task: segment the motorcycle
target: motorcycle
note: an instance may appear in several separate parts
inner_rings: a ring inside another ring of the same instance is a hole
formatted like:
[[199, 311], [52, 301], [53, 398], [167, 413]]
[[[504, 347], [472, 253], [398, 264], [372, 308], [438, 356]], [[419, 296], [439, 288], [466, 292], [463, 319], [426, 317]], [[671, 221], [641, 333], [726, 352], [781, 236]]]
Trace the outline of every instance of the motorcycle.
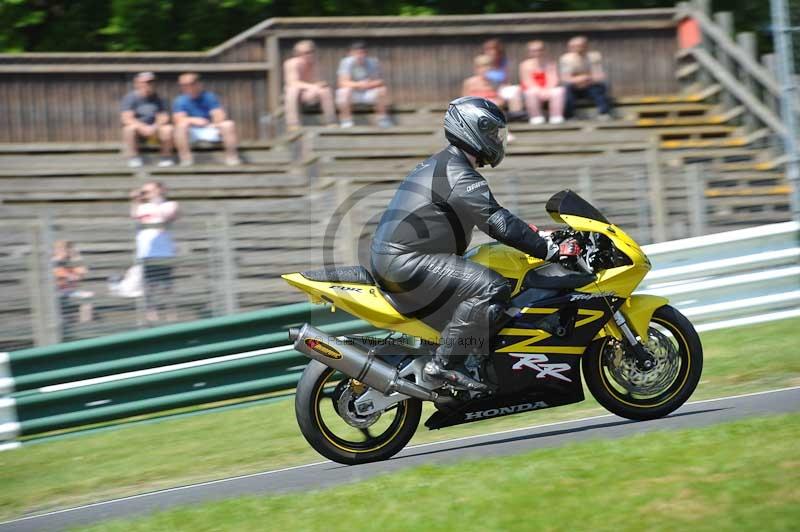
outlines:
[[288, 283], [307, 293], [313, 302], [331, 305], [392, 333], [387, 338], [359, 335], [333, 337], [307, 324], [288, 332], [295, 349], [310, 358], [296, 389], [296, 419], [308, 443], [324, 457], [347, 465], [389, 459], [412, 439], [421, 418], [423, 401], [432, 402], [436, 410], [424, 423], [430, 430], [583, 401], [581, 373], [592, 396], [611, 413], [633, 420], [648, 420], [663, 417], [680, 407], [693, 394], [701, 375], [703, 359], [701, 341], [690, 321], [662, 297], [632, 294], [652, 266], [637, 242], [576, 193], [565, 189], [550, 198], [545, 207], [552, 219], [567, 226], [550, 234], [556, 243], [572, 237], [583, 249], [578, 257], [551, 264], [496, 242], [470, 248], [465, 257], [502, 274], [513, 286], [512, 299], [484, 353], [468, 356], [463, 370], [490, 387], [490, 392], [475, 393], [423, 374], [423, 366], [432, 357], [440, 334], [420, 320], [398, 313], [391, 299], [361, 266], [334, 268], [282, 275]]

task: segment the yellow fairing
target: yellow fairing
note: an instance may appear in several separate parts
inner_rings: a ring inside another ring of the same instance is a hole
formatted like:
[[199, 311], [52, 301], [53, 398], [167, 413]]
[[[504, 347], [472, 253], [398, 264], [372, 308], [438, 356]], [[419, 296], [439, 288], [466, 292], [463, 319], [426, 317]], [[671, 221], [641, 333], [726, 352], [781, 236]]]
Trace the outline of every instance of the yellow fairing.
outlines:
[[403, 316], [389, 303], [378, 289], [373, 285], [324, 281], [314, 281], [307, 279], [298, 273], [281, 275], [288, 283], [307, 293], [313, 303], [327, 302], [351, 314], [367, 321], [378, 328], [399, 331], [432, 342], [439, 342], [439, 333], [421, 321]]
[[[668, 299], [662, 297], [651, 295], [634, 295], [627, 299], [620, 309], [625, 316], [634, 333], [640, 337], [645, 343], [648, 339], [648, 334], [649, 324], [656, 309], [669, 303]], [[609, 321], [604, 328], [598, 333], [597, 337], [609, 335], [621, 340], [623, 335], [616, 325], [614, 321]]]
[[521, 289], [522, 282], [527, 272], [544, 264], [542, 260], [528, 255], [511, 247], [497, 243], [490, 243], [474, 248], [467, 253], [465, 257], [494, 271], [514, 282], [512, 295], [516, 295]]
[[633, 295], [626, 301], [621, 310], [626, 317], [635, 334], [639, 335], [643, 340], [647, 340], [648, 327], [653, 314], [657, 308], [668, 304], [668, 299], [662, 297], [651, 295]]
[[640, 283], [650, 269], [651, 265], [645, 254], [634, 240], [619, 227], [591, 219], [570, 215], [560, 215], [561, 220], [577, 230], [600, 233], [608, 237], [618, 249], [630, 259], [632, 264], [602, 271], [598, 274], [596, 282], [577, 289], [582, 292], [594, 293], [601, 292], [610, 292], [619, 297], [629, 297], [633, 291]]

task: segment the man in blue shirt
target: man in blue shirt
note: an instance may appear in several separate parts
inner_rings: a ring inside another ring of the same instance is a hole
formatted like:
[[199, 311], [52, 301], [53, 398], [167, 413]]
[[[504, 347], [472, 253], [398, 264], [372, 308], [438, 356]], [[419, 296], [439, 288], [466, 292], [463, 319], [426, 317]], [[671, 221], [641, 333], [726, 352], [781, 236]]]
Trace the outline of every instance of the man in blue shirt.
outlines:
[[173, 115], [175, 123], [175, 142], [181, 165], [186, 167], [194, 163], [190, 147], [192, 143], [200, 141], [211, 142], [222, 142], [225, 149], [225, 164], [232, 166], [241, 164], [237, 151], [238, 142], [234, 122], [228, 118], [218, 99], [214, 93], [204, 90], [197, 73], [185, 73], [180, 75], [178, 81], [181, 93], [173, 102]]

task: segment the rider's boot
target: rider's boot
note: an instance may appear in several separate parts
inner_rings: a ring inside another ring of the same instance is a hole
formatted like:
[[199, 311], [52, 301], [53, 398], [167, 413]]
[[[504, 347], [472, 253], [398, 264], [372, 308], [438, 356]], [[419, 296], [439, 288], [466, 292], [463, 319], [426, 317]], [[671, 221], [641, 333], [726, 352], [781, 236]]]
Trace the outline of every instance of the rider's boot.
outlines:
[[[500, 301], [506, 297], [501, 292], [508, 289], [507, 283], [497, 284], [497, 290], [487, 289], [484, 294], [461, 301], [455, 309], [451, 320], [442, 331], [442, 342], [437, 348], [432, 360], [427, 363], [424, 368], [425, 375], [442, 379], [461, 388], [472, 391], [485, 392], [492, 388], [453, 368], [452, 359], [453, 351], [460, 345], [470, 345], [488, 355], [490, 350], [491, 339], [501, 321], [505, 307]], [[457, 353], [464, 355], [468, 353]]]
[[449, 354], [441, 352], [448, 348], [440, 346], [437, 350], [433, 358], [425, 365], [423, 370], [425, 375], [441, 379], [460, 388], [471, 391], [482, 392], [489, 391], [490, 387], [485, 384], [478, 381], [457, 370], [448, 367]]

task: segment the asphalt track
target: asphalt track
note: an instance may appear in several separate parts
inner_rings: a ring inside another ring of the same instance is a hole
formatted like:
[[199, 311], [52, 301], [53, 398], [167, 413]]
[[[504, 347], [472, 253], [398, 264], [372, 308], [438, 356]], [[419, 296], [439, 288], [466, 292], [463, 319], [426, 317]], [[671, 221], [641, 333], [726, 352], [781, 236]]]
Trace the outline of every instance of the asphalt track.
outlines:
[[605, 415], [455, 439], [409, 447], [389, 461], [353, 466], [346, 466], [326, 461], [173, 488], [56, 511], [0, 523], [0, 532], [11, 531], [59, 530], [66, 527], [84, 525], [114, 518], [138, 516], [179, 505], [192, 504], [238, 496], [314, 489], [362, 480], [372, 476], [427, 463], [444, 463], [471, 458], [519, 453], [537, 448], [558, 446], [570, 442], [602, 438], [617, 438], [644, 432], [699, 427], [746, 417], [800, 411], [800, 386], [784, 389], [688, 403], [668, 417], [646, 422], [632, 422], [613, 415]]

